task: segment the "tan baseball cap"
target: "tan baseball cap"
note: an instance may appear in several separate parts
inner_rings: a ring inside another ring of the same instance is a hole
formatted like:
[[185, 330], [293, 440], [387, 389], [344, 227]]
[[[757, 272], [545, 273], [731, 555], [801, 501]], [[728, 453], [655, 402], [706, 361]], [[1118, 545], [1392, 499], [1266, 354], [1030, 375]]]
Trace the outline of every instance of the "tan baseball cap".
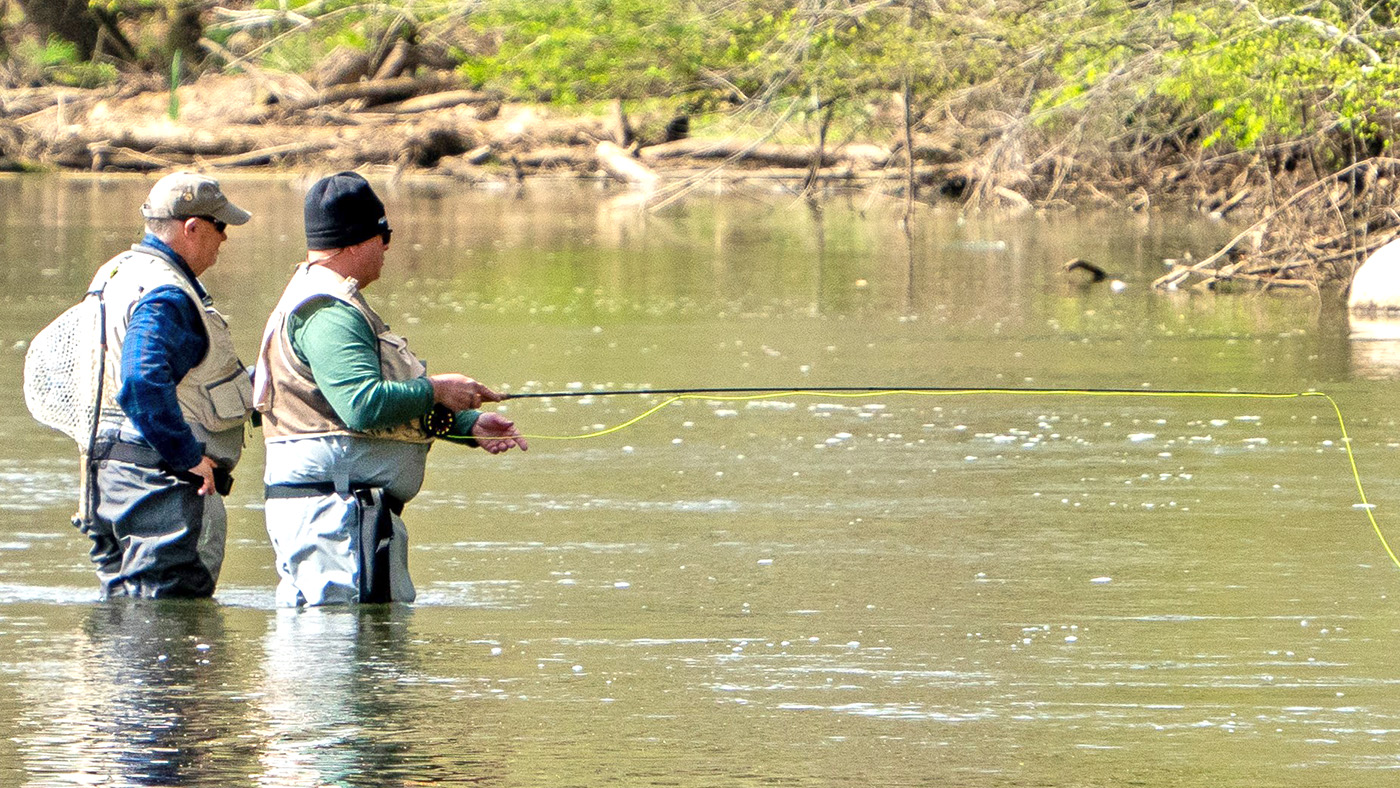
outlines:
[[216, 180], [207, 176], [190, 172], [176, 172], [161, 178], [153, 187], [141, 211], [143, 217], [150, 219], [181, 219], [193, 217], [207, 216], [230, 225], [243, 225], [251, 218], [251, 214], [235, 205], [225, 196]]

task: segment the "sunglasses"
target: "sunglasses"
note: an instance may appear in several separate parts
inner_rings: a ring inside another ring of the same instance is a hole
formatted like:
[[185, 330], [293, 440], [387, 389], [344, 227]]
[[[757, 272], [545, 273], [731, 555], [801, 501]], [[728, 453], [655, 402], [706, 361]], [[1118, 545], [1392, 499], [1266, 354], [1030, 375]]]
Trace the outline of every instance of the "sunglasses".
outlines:
[[191, 218], [201, 219], [210, 223], [220, 233], [224, 233], [227, 227], [227, 223], [206, 215], [200, 215]]
[[392, 229], [386, 227], [380, 234], [384, 246], [389, 246], [392, 235]]

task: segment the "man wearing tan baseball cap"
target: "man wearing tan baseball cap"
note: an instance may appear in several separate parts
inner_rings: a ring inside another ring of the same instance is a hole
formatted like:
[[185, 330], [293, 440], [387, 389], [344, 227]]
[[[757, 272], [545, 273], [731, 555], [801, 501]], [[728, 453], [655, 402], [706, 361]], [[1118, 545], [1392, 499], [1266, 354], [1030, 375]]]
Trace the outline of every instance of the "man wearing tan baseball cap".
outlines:
[[251, 215], [228, 200], [216, 180], [193, 172], [178, 172], [159, 179], [140, 210], [147, 223], [144, 239], [100, 268], [88, 292], [100, 292], [105, 310], [106, 338], [100, 415], [93, 457], [93, 505], [79, 516], [79, 527], [94, 541], [91, 553], [104, 596], [196, 597], [212, 595], [223, 559], [227, 517], [220, 496], [228, 493], [232, 470], [239, 459], [252, 402], [250, 377], [234, 350], [228, 327], [198, 278], [215, 263], [229, 225], [244, 225]]

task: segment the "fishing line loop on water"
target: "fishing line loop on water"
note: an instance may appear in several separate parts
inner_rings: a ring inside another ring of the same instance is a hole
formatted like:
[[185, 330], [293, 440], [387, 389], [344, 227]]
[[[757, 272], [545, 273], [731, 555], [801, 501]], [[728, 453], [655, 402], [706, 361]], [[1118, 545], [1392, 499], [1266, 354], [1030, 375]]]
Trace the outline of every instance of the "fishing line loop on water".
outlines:
[[530, 440], [581, 440], [601, 437], [624, 430], [644, 420], [674, 403], [687, 400], [742, 402], [798, 396], [854, 399], [893, 396], [959, 396], [982, 395], [1233, 399], [1294, 399], [1312, 397], [1326, 399], [1335, 414], [1360, 503], [1357, 507], [1364, 511], [1373, 531], [1393, 564], [1400, 569], [1400, 560], [1384, 535], [1374, 515], [1374, 506], [1368, 502], [1340, 405], [1330, 395], [1319, 391], [1295, 392], [1222, 391], [1042, 388], [1044, 389], [923, 387], [899, 388], [854, 387], [772, 389], [754, 388], [719, 389], [648, 389], [599, 391], [539, 392], [510, 395], [507, 399], [633, 395], [671, 395], [660, 403], [617, 425], [579, 435], [525, 435]]

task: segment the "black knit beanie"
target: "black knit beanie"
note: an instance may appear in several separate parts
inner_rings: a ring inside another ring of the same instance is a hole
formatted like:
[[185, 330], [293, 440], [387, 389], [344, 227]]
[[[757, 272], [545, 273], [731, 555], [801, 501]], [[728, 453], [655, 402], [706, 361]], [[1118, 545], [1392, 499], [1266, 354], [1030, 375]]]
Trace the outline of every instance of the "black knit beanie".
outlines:
[[364, 178], [355, 172], [342, 172], [318, 180], [307, 192], [304, 205], [305, 232], [308, 250], [338, 249], [352, 246], [388, 230], [384, 205]]

